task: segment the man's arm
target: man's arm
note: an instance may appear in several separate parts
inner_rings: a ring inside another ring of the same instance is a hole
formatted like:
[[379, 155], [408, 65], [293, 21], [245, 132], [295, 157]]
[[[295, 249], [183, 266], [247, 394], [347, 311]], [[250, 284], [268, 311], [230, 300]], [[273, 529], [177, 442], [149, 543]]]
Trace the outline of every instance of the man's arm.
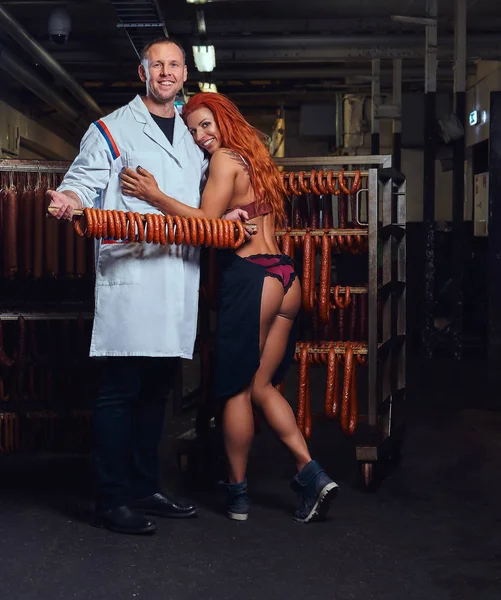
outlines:
[[104, 139], [95, 125], [91, 124], [82, 140], [79, 153], [70, 167], [57, 191], [51, 190], [47, 192], [47, 197], [50, 201], [49, 207], [54, 207], [58, 209], [53, 216], [58, 219], [72, 219], [74, 209], [79, 209], [85, 207], [92, 207], [95, 199], [99, 192], [107, 187], [110, 177], [112, 157]]

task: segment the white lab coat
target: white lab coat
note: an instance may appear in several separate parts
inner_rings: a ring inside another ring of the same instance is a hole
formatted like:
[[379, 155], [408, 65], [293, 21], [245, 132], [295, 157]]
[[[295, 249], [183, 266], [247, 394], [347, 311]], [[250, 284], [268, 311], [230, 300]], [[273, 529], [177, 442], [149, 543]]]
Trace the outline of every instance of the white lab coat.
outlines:
[[[136, 356], [192, 358], [197, 322], [199, 279], [199, 249], [190, 247], [140, 243], [105, 244], [96, 242], [96, 270], [95, 311], [90, 356]], [[148, 203], [122, 194], [119, 182], [119, 173], [124, 165], [134, 169], [140, 165], [154, 175], [161, 190], [189, 206], [200, 207], [200, 183], [207, 164], [202, 152], [196, 145], [177, 111], [172, 146], [151, 117], [141, 98], [137, 96], [133, 101], [102, 119], [116, 143], [121, 156], [114, 158], [106, 140], [95, 124], [91, 125], [82, 140], [79, 153], [57, 191], [71, 190], [79, 196], [86, 207], [155, 213], [161, 213]]]

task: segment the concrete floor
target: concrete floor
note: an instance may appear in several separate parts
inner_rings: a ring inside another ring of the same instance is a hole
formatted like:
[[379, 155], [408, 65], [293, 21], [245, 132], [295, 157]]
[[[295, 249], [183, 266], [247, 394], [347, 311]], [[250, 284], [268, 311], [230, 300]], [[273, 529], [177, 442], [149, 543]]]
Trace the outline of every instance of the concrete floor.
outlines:
[[[342, 487], [326, 522], [304, 526], [294, 524], [291, 518], [296, 499], [287, 486], [294, 469], [286, 454], [266, 429], [256, 439], [248, 474], [253, 504], [250, 521], [235, 524], [222, 515], [221, 497], [213, 490], [199, 483], [184, 489], [173, 458], [166, 461], [166, 477], [173, 489], [197, 501], [202, 511], [197, 519], [186, 521], [160, 521], [157, 534], [147, 538], [128, 537], [90, 527], [86, 522], [90, 505], [88, 460], [80, 457], [2, 457], [0, 464], [0, 580], [3, 598], [11, 600], [102, 599], [142, 598], [146, 600], [296, 600], [499, 600], [501, 596], [501, 513], [498, 507], [501, 489], [501, 415], [485, 402], [484, 391], [476, 386], [478, 366], [448, 368], [437, 364], [432, 372], [417, 373], [411, 382], [409, 397], [404, 410], [407, 429], [401, 465], [389, 473], [375, 493], [361, 492], [353, 449], [332, 423], [316, 424], [312, 442], [313, 452]], [[190, 424], [184, 419], [173, 424], [170, 433], [186, 428]]]

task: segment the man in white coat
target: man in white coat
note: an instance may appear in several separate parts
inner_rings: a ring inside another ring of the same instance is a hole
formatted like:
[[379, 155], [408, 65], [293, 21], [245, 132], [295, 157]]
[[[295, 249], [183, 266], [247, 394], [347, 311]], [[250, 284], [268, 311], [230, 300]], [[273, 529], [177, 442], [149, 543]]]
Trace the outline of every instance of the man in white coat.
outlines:
[[[172, 381], [173, 357], [192, 358], [196, 332], [199, 282], [199, 255], [196, 247], [121, 242], [102, 240], [96, 244], [95, 311], [90, 356], [106, 358], [94, 415], [94, 458], [97, 481], [96, 524], [123, 533], [146, 534], [157, 528], [149, 516], [188, 517], [196, 516], [197, 508], [176, 503], [161, 492], [159, 484], [158, 446], [164, 417], [166, 389]], [[128, 104], [91, 125], [82, 140], [79, 154], [71, 166], [58, 190], [49, 192], [52, 207], [58, 207], [56, 218], [71, 219], [75, 208], [89, 207], [153, 213], [160, 212], [148, 203], [123, 194], [120, 187], [120, 173], [123, 167], [143, 167], [153, 174], [163, 192], [194, 208], [200, 206], [200, 185], [207, 164], [202, 153], [196, 145], [175, 108], [174, 101], [187, 78], [184, 50], [175, 42], [167, 38], [153, 42], [144, 49], [138, 75], [146, 85], [146, 97], [138, 96]]]

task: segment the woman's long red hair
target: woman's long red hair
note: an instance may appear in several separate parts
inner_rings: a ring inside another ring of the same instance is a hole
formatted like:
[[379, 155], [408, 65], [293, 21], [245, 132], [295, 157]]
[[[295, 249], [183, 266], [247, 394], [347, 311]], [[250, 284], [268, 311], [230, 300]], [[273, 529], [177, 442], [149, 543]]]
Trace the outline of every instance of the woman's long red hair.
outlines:
[[246, 121], [234, 103], [225, 96], [217, 93], [207, 92], [200, 92], [191, 97], [183, 107], [182, 116], [185, 121], [189, 115], [200, 108], [205, 107], [211, 111], [221, 134], [221, 143], [223, 147], [233, 150], [242, 156], [248, 164], [251, 183], [257, 203], [268, 203], [272, 208], [277, 226], [282, 225], [285, 219], [284, 197], [285, 189], [278, 169], [263, 141], [265, 136]]

